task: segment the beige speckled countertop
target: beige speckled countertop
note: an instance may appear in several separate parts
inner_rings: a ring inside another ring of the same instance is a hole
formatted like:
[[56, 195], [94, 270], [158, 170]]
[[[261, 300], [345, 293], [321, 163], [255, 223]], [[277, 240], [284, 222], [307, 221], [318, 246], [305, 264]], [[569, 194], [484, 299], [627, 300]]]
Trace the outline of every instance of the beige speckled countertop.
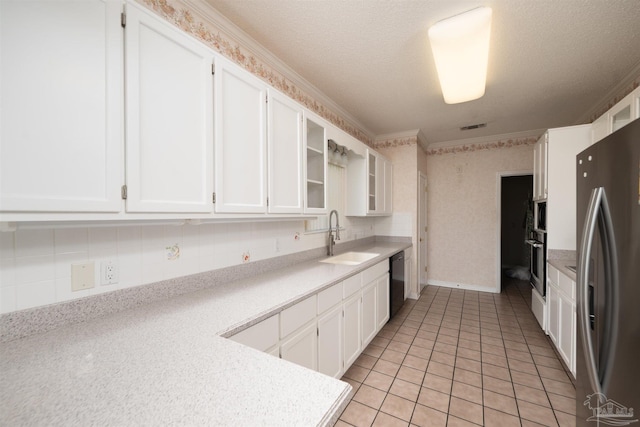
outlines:
[[548, 263], [560, 271], [561, 273], [570, 278], [574, 281], [576, 281], [576, 273], [568, 268], [567, 267], [568, 265], [575, 266], [577, 265], [576, 260], [576, 251], [570, 250], [549, 250]]
[[223, 338], [265, 318], [410, 246], [406, 243], [377, 242], [354, 250], [380, 253], [378, 257], [357, 266], [336, 265], [310, 261], [276, 271], [156, 302], [89, 321], [59, 328], [45, 333], [3, 343], [0, 348], [0, 425], [159, 425], [308, 426], [333, 424], [342, 409], [351, 388], [348, 384], [257, 351]]

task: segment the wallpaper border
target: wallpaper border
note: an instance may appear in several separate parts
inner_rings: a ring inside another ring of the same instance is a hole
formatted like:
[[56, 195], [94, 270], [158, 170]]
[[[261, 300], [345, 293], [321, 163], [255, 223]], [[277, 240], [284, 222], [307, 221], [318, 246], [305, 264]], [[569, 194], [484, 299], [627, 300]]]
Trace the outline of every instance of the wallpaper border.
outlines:
[[435, 148], [428, 148], [426, 151], [427, 156], [467, 153], [479, 151], [528, 146], [533, 145], [538, 141], [539, 137], [528, 137], [524, 138], [510, 138], [503, 140], [498, 140], [489, 142], [479, 143], [460, 144], [459, 145]]

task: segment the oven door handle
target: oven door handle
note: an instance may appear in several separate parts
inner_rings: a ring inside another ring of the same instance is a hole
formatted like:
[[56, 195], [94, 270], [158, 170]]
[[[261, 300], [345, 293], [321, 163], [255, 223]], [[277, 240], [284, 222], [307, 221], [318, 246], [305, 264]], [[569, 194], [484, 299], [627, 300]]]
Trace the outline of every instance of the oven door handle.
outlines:
[[543, 248], [544, 246], [544, 244], [536, 240], [532, 239], [527, 239], [529, 240], [525, 240], [525, 244], [526, 243], [530, 245], [534, 248], [538, 249], [539, 248]]

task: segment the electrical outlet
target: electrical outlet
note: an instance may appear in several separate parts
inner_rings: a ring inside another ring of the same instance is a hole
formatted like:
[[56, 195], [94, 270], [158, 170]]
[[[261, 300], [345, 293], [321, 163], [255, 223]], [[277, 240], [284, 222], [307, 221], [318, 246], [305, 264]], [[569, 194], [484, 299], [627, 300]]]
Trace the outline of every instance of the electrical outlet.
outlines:
[[71, 264], [71, 291], [78, 291], [93, 288], [95, 285], [95, 265], [93, 261], [84, 263], [76, 264]]
[[117, 263], [113, 261], [105, 261], [101, 263], [101, 284], [106, 285], [118, 283], [119, 276], [119, 272]]

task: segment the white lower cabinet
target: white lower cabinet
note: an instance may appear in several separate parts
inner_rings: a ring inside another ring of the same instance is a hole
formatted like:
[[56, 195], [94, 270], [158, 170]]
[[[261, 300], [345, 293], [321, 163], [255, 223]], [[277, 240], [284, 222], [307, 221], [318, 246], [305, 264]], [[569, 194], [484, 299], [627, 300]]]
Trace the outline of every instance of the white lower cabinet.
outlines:
[[313, 370], [317, 370], [318, 366], [318, 350], [317, 327], [315, 320], [297, 331], [290, 337], [282, 341], [280, 349], [280, 357], [283, 359]]
[[357, 358], [363, 349], [362, 344], [362, 333], [361, 324], [362, 320], [361, 311], [361, 293], [357, 293], [344, 302], [343, 306], [344, 318], [344, 370], [348, 369]]
[[342, 305], [340, 303], [332, 309], [328, 311], [318, 318], [318, 371], [338, 379], [343, 373], [343, 322]]
[[576, 364], [575, 366], [576, 326], [575, 281], [562, 273], [552, 265], [548, 264], [548, 282], [547, 296], [548, 306], [548, 325], [547, 332], [567, 366], [575, 378]]
[[388, 259], [377, 264], [291, 306], [277, 314], [252, 326], [233, 336], [230, 339], [283, 359], [339, 379], [358, 357], [389, 319], [389, 286]]
[[366, 285], [362, 292], [362, 324], [363, 348], [367, 346], [375, 336], [377, 332], [377, 323], [376, 319], [377, 303], [376, 299], [377, 281], [374, 281]]

